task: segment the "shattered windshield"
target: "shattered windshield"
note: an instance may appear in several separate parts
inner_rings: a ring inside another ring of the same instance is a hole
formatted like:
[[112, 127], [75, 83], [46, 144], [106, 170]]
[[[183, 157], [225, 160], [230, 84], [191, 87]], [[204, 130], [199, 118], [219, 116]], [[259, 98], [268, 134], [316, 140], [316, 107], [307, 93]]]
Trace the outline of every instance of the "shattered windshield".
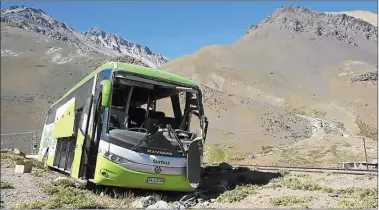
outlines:
[[[152, 134], [156, 135], [150, 142], [150, 146], [154, 144], [157, 146], [162, 147], [164, 141], [157, 140], [159, 135], [164, 138], [169, 140], [168, 144], [183, 147], [182, 142], [189, 141], [202, 136], [203, 132], [202, 125], [202, 109], [198, 91], [194, 89], [185, 87], [180, 87], [170, 84], [155, 84], [136, 81], [128, 81], [124, 79], [118, 79], [113, 84], [112, 103], [108, 120], [108, 125], [109, 133], [114, 135], [119, 134], [120, 138], [133, 144], [140, 145], [147, 144], [149, 141], [143, 138], [148, 138]], [[141, 142], [142, 138], [146, 142]]]

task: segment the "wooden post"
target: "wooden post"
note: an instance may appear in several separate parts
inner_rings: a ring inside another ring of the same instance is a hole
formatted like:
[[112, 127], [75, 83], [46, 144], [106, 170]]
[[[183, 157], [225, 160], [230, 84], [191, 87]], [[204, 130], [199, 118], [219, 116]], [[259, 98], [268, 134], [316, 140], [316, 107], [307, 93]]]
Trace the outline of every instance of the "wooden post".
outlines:
[[365, 155], [366, 165], [367, 170], [369, 170], [368, 165], [367, 153], [366, 148], [365, 142], [365, 138], [363, 138], [363, 143]]

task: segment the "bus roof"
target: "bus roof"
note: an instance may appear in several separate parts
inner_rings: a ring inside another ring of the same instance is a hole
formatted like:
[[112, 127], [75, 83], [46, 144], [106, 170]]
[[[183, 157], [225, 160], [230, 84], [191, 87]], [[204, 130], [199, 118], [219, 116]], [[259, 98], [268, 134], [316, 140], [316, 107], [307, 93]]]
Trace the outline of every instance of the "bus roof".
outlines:
[[169, 82], [173, 82], [189, 86], [197, 87], [199, 85], [192, 80], [188, 79], [184, 77], [161, 70], [147, 67], [140, 66], [132, 64], [125, 63], [119, 62], [108, 62], [103, 64], [84, 78], [51, 106], [52, 107], [60, 101], [78, 88], [100, 72], [109, 69], [122, 71], [134, 73], [155, 78], [163, 79]]
[[165, 80], [169, 82], [173, 82], [177, 83], [191, 86], [195, 87], [199, 85], [195, 82], [191, 80], [181, 76], [165, 71], [157, 69], [146, 67], [130, 64], [118, 62], [114, 62], [117, 64], [117, 70], [125, 71], [147, 76], [154, 78], [164, 79]]

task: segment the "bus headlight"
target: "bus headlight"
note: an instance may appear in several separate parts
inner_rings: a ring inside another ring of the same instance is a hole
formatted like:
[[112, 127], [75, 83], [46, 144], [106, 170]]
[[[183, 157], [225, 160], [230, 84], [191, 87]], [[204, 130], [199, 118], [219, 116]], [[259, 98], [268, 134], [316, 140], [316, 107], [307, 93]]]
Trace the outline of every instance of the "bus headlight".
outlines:
[[131, 162], [126, 159], [115, 154], [111, 153], [111, 152], [100, 149], [99, 152], [102, 156], [111, 161], [115, 163], [120, 164], [129, 162]]

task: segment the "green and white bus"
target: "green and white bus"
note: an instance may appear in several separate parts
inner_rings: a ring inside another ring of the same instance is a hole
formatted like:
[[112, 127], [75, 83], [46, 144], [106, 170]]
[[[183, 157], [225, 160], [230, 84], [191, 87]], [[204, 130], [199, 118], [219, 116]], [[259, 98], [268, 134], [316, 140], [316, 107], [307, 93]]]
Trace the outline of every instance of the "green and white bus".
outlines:
[[[70, 174], [74, 178], [84, 180], [100, 185], [146, 189], [190, 192], [195, 190], [200, 182], [203, 151], [208, 125], [208, 121], [204, 113], [201, 90], [197, 84], [193, 81], [174, 74], [156, 69], [118, 62], [109, 62], [102, 65], [82, 80], [55, 103], [51, 107], [48, 111], [44, 126], [37, 158], [48, 166]], [[157, 106], [163, 101], [169, 102], [163, 107], [171, 110], [172, 116], [168, 116]]]

